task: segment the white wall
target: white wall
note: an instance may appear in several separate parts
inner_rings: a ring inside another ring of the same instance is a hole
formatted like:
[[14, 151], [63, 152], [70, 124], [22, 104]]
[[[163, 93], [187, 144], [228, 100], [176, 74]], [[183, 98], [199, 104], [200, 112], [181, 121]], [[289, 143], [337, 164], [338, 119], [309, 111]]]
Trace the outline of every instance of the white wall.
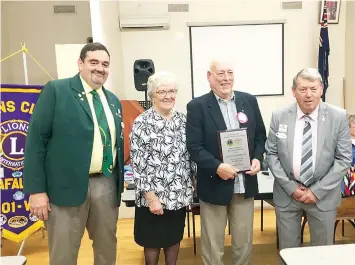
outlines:
[[[167, 1], [126, 1], [122, 2], [108, 1], [101, 2], [105, 43], [111, 52], [111, 75], [107, 85], [122, 99], [144, 99], [144, 93], [135, 90], [133, 76], [133, 63], [136, 59], [145, 58], [152, 58], [157, 70], [162, 69], [171, 70], [178, 76], [180, 89], [176, 106], [178, 110], [185, 111], [185, 106], [191, 98], [190, 59], [189, 38], [187, 22], [240, 21], [285, 19], [285, 96], [263, 97], [258, 98], [262, 110], [265, 123], [268, 128], [271, 115], [273, 109], [290, 103], [293, 99], [290, 87], [293, 76], [303, 67], [317, 67], [318, 43], [320, 26], [318, 22], [319, 12], [319, 3], [315, 1], [303, 1], [303, 10], [282, 10], [280, 1], [269, 0], [229, 1], [198, 1], [183, 2], [190, 4], [188, 13], [169, 13], [171, 17], [171, 29], [166, 31], [142, 31], [120, 32], [118, 25], [118, 15], [158, 14], [167, 13]], [[56, 70], [54, 44], [63, 43], [84, 43], [87, 36], [91, 36], [90, 10], [88, 1], [64, 2], [77, 4], [78, 10], [78, 15], [52, 15], [52, 7], [56, 2], [43, 1], [39, 2], [25, 1], [2, 2], [2, 36], [1, 49], [2, 57], [20, 48], [20, 42], [24, 41], [32, 54], [55, 79]], [[327, 102], [343, 107], [342, 85], [345, 74], [345, 22], [354, 24], [354, 16], [347, 16], [346, 8], [351, 3], [343, 3], [341, 7], [339, 24], [333, 24], [329, 25], [331, 52], [330, 59], [330, 86], [327, 93]], [[24, 78], [21, 54], [3, 62], [2, 75], [2, 83], [24, 83]], [[37, 65], [28, 57], [29, 80], [31, 84], [45, 84], [49, 79]], [[347, 59], [347, 87], [352, 86], [350, 70], [355, 68], [350, 66], [355, 60]], [[351, 44], [348, 40], [346, 53], [352, 52]], [[347, 30], [347, 36], [351, 36], [354, 32], [348, 25]], [[35, 11], [42, 15], [33, 16]]]
[[109, 77], [106, 83], [106, 87], [115, 93], [121, 100], [126, 98], [124, 94], [125, 93], [124, 76], [131, 74], [131, 69], [125, 69], [123, 59], [122, 35], [119, 29], [118, 18], [119, 10], [119, 6], [118, 2], [112, 1], [100, 1], [100, 7], [101, 17], [105, 19], [102, 20], [102, 33], [103, 43], [109, 51], [111, 56], [110, 61], [110, 69], [111, 69]]
[[[126, 72], [125, 77], [125, 89], [124, 96], [128, 99], [144, 99], [144, 93], [135, 91], [132, 70], [134, 60], [142, 58], [150, 58], [154, 61], [157, 70], [164, 69], [173, 71], [179, 77], [180, 89], [177, 100], [177, 109], [183, 111], [191, 96], [189, 34], [186, 22], [243, 21], [286, 19], [285, 30], [285, 95], [274, 97], [259, 97], [259, 101], [265, 123], [267, 127], [269, 126], [272, 110], [288, 104], [293, 101], [291, 90], [292, 79], [299, 70], [306, 67], [317, 67], [318, 46], [320, 27], [318, 23], [319, 15], [319, 2], [313, 1], [303, 1], [303, 10], [282, 10], [280, 1], [259, 1], [190, 1], [189, 13], [171, 13], [171, 28], [167, 31], [142, 31], [122, 32], [123, 56], [124, 68]], [[344, 64], [345, 60], [345, 30], [346, 4], [341, 6], [340, 23], [329, 25], [331, 53], [330, 60], [330, 87], [327, 93], [327, 102], [343, 107], [342, 85], [345, 74]], [[167, 13], [167, 1], [149, 2], [145, 1], [135, 2], [120, 2], [120, 15], [155, 14]]]
[[354, 50], [355, 44], [355, 1], [347, 1], [346, 4], [346, 35], [345, 52], [346, 56], [345, 63], [345, 88], [346, 86], [345, 94], [346, 108], [350, 114], [355, 114], [355, 106], [354, 102], [355, 96], [355, 48]]
[[[88, 36], [91, 36], [90, 11], [88, 1], [80, 1], [76, 2], [70, 1], [65, 1], [61, 2], [55, 1], [42, 1], [38, 2], [28, 1], [7, 1], [1, 3], [2, 11], [1, 23], [2, 27], [1, 51], [2, 57], [21, 49], [20, 42], [25, 42], [28, 49], [31, 54], [49, 73], [53, 78], [57, 78], [57, 74], [55, 56], [55, 44], [66, 44], [85, 43]], [[2, 83], [20, 83], [24, 84], [24, 75], [22, 55], [18, 54], [9, 59], [2, 64]], [[45, 84], [50, 79], [37, 65], [29, 56], [27, 56], [28, 68], [29, 84]], [[77, 4], [77, 14], [53, 14], [53, 4]]]

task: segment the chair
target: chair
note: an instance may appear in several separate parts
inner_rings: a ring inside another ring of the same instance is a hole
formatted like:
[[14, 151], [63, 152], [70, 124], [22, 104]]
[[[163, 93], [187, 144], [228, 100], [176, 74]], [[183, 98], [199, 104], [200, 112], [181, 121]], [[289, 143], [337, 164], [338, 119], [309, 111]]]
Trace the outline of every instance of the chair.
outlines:
[[334, 242], [335, 240], [335, 234], [337, 226], [340, 221], [342, 221], [342, 236], [344, 236], [344, 221], [348, 221], [355, 229], [355, 196], [351, 196], [353, 197], [347, 197], [342, 199], [341, 205], [338, 207], [337, 212], [336, 221], [334, 227]]
[[[200, 215], [200, 206], [198, 202], [195, 202], [190, 206], [189, 212], [190, 210], [192, 217], [192, 226], [193, 232], [192, 230], [193, 235], [194, 253], [195, 256], [196, 254], [196, 230], [195, 217], [196, 215]], [[228, 233], [230, 236], [230, 223], [228, 220]], [[189, 228], [190, 230], [189, 220], [188, 221], [188, 236], [190, 236], [190, 233]], [[194, 199], [194, 201], [198, 200], [196, 199]]]
[[192, 214], [192, 219], [193, 233], [193, 237], [194, 251], [194, 255], [196, 255], [196, 233], [195, 228], [196, 230], [195, 225], [195, 217], [196, 215], [200, 215], [200, 207], [198, 203], [193, 203], [195, 204], [192, 204], [190, 209]]
[[187, 206], [186, 209], [186, 213], [187, 213], [186, 217], [187, 219], [187, 223], [188, 237], [190, 237], [190, 213], [191, 211], [189, 206]]
[[[355, 196], [350, 196], [352, 197], [347, 197], [343, 198], [341, 203], [337, 210], [336, 220], [334, 226], [334, 231], [333, 240], [335, 243], [335, 234], [337, 226], [340, 221], [342, 221], [342, 236], [344, 236], [344, 225], [345, 221], [348, 221], [355, 229]], [[304, 211], [304, 218], [302, 223], [301, 232], [301, 241], [303, 244], [303, 238], [304, 228], [307, 222], [307, 217]]]
[[[195, 190], [193, 198], [193, 202], [191, 206], [186, 207], [187, 216], [188, 228], [188, 237], [190, 237], [190, 218], [189, 216], [191, 211], [192, 217], [193, 235], [194, 251], [194, 255], [196, 255], [196, 236], [195, 217], [196, 215], [200, 215], [200, 208], [199, 199], [197, 195], [197, 191]], [[230, 223], [228, 220], [228, 233], [230, 236]]]

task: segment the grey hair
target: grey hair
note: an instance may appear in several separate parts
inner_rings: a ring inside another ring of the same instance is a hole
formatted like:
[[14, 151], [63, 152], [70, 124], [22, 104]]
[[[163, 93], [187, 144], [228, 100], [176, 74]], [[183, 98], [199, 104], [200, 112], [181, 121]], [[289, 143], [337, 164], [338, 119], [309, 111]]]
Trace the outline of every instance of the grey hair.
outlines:
[[173, 85], [177, 91], [177, 82], [176, 77], [173, 73], [166, 71], [159, 71], [152, 75], [148, 78], [147, 87], [147, 93], [152, 102], [154, 98], [157, 90], [157, 89], [162, 86], [168, 86]]
[[297, 86], [297, 82], [298, 78], [300, 78], [305, 79], [310, 81], [314, 81], [318, 80], [320, 83], [321, 85], [323, 82], [322, 77], [316, 68], [306, 68], [304, 69], [303, 69], [299, 72], [297, 74], [294, 78], [293, 81], [292, 88], [296, 88]]
[[219, 57], [217, 57], [213, 59], [210, 63], [209, 67], [209, 71], [212, 72], [216, 70], [217, 66], [222, 65], [220, 64], [227, 65], [231, 68], [233, 68], [233, 64], [231, 60], [229, 58], [225, 58], [221, 56]]
[[353, 114], [349, 115], [348, 114], [349, 126], [349, 127], [353, 125], [355, 125], [355, 115]]

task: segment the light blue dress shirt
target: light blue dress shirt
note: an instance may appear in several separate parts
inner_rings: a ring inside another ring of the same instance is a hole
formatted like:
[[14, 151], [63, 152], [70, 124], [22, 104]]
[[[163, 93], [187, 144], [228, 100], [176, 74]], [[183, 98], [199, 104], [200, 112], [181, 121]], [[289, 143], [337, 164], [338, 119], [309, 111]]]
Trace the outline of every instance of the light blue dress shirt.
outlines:
[[[219, 97], [215, 94], [218, 103], [222, 113], [226, 126], [228, 130], [234, 129], [238, 129], [239, 127], [239, 122], [237, 119], [237, 110], [235, 102], [235, 97], [234, 92], [229, 100], [225, 100]], [[243, 174], [239, 173], [237, 178], [235, 178], [234, 189], [234, 193], [237, 194], [241, 194], [245, 193], [244, 177]]]

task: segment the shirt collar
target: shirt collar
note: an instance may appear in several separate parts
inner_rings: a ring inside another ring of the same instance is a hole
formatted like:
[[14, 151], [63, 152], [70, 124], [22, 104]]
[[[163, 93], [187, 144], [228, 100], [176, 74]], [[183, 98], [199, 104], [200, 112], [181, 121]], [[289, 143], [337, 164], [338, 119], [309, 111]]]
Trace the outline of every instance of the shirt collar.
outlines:
[[[156, 111], [154, 107], [152, 107], [147, 111], [149, 111], [154, 115], [152, 116], [156, 117], [163, 119], [166, 119]], [[173, 108], [171, 111], [171, 119], [174, 118], [176, 118], [174, 117], [178, 114], [177, 113]]]
[[227, 103], [229, 101], [234, 101], [235, 95], [233, 91], [232, 94], [230, 98], [231, 99], [223, 99], [220, 97], [214, 92], [213, 92], [218, 102], [222, 102]]
[[[80, 76], [80, 77], [83, 87], [85, 94], [87, 94], [91, 93], [91, 91], [95, 90], [91, 88], [89, 84], [87, 84], [87, 82], [83, 79], [81, 75]], [[100, 88], [96, 90], [99, 94], [102, 90], [102, 87], [100, 87]]]
[[[307, 115], [314, 121], [316, 121], [318, 119], [319, 105], [318, 105], [314, 111], [311, 113]], [[303, 113], [303, 112], [300, 108], [298, 104], [297, 105], [297, 119], [301, 119], [307, 114]]]

